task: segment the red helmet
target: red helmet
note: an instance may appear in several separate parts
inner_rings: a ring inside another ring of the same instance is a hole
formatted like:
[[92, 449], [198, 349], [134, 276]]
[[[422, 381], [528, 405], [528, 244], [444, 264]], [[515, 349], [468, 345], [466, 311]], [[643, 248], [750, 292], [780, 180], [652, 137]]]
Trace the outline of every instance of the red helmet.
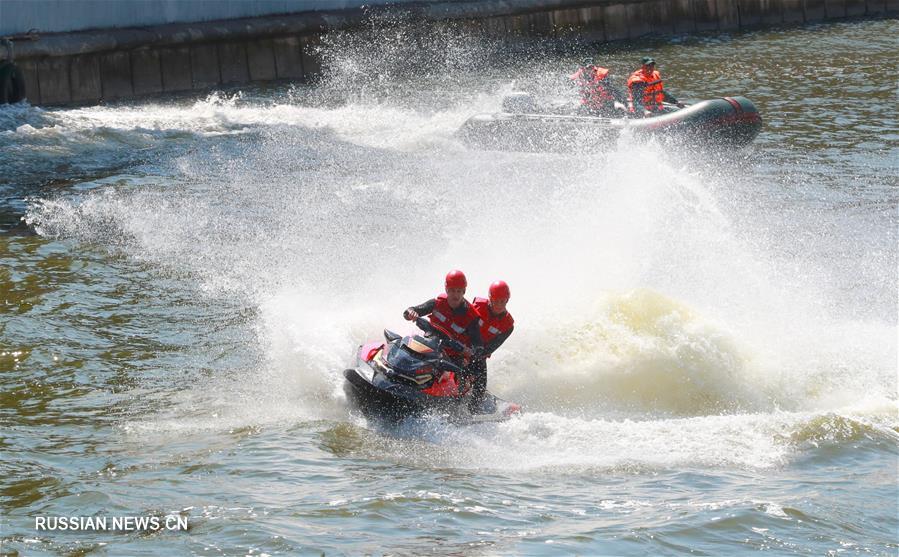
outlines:
[[459, 270], [452, 270], [446, 275], [445, 282], [445, 288], [467, 288], [467, 280], [463, 272]]
[[510, 299], [510, 289], [508, 285], [505, 281], [500, 280], [492, 283], [489, 287], [489, 296], [490, 300], [506, 300]]

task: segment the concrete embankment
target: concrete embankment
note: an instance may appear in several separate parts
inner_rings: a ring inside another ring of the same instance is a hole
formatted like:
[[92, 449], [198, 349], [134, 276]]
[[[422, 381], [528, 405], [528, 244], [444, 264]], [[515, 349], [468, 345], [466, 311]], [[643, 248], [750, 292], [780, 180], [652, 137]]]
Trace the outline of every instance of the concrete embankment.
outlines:
[[[527, 35], [562, 37], [578, 35], [596, 43], [656, 35], [743, 29], [782, 25], [794, 25], [855, 17], [891, 17], [899, 13], [899, 0], [493, 0], [457, 2], [406, 2], [365, 7], [344, 1], [340, 10], [319, 10], [215, 21], [185, 21], [145, 26], [139, 21], [127, 27], [49, 33], [26, 34], [29, 29], [13, 30], [15, 63], [22, 70], [29, 102], [36, 105], [88, 104], [105, 101], [276, 80], [311, 81], [322, 68], [316, 52], [323, 33], [360, 27], [372, 16], [389, 15], [414, 25], [423, 21], [457, 20], [488, 36]], [[319, 7], [328, 3], [311, 3]]]

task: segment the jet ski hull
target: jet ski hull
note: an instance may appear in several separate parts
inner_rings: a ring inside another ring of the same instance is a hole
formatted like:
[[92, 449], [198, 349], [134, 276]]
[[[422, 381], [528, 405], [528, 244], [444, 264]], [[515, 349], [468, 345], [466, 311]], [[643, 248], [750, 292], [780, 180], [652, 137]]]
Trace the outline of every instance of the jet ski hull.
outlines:
[[470, 395], [454, 397], [436, 397], [428, 395], [409, 385], [390, 380], [383, 373], [374, 370], [365, 362], [355, 368], [345, 370], [344, 391], [349, 402], [367, 418], [395, 422], [411, 417], [419, 417], [427, 415], [439, 416], [457, 424], [467, 424], [502, 421], [509, 419], [513, 414], [520, 412], [520, 407], [516, 404], [500, 399], [489, 393], [476, 413], [469, 411]]
[[402, 336], [388, 330], [383, 331], [386, 342], [370, 342], [359, 347], [355, 367], [344, 371], [344, 391], [350, 404], [359, 410], [369, 419], [399, 421], [412, 416], [436, 415], [455, 423], [464, 424], [505, 420], [521, 410], [518, 405], [497, 398], [489, 393], [474, 405], [471, 393], [471, 382], [466, 379], [466, 370], [447, 356], [447, 349], [451, 348], [459, 354], [465, 347], [438, 327], [419, 317], [414, 323], [428, 335]]

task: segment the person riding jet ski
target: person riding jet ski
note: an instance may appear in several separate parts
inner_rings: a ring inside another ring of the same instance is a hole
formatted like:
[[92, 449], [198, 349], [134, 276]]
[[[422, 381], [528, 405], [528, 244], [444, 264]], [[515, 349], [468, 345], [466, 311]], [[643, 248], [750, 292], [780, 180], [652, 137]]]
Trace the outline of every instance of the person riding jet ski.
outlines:
[[487, 378], [486, 358], [490, 357], [505, 341], [512, 334], [514, 327], [514, 320], [511, 314], [505, 309], [510, 297], [510, 288], [505, 281], [500, 280], [492, 283], [488, 290], [488, 298], [475, 297], [472, 304], [478, 316], [481, 337], [484, 342], [483, 358], [474, 358], [468, 368], [473, 378], [472, 393], [469, 408], [472, 413], [477, 413], [483, 406], [483, 402], [486, 396]]
[[[372, 341], [359, 346], [354, 367], [344, 370], [344, 391], [349, 402], [369, 419], [385, 419], [392, 421], [433, 413], [446, 416], [455, 423], [466, 424], [502, 421], [521, 411], [520, 405], [499, 398], [485, 390], [479, 390], [477, 403], [472, 403], [472, 387], [471, 372], [464, 366], [483, 358], [482, 321], [474, 307], [463, 298], [468, 281], [462, 271], [454, 270], [447, 274], [445, 282], [446, 293], [403, 311], [404, 318], [412, 321], [426, 334], [402, 336], [385, 328], [383, 340]], [[508, 292], [491, 292], [494, 298], [508, 297]], [[483, 326], [488, 330], [499, 322], [486, 320]], [[502, 343], [494, 338], [490, 345], [494, 349]], [[492, 311], [498, 311], [503, 302], [496, 302]]]
[[421, 316], [428, 316], [431, 324], [448, 334], [451, 339], [459, 341], [465, 348], [461, 354], [453, 349], [447, 348], [447, 355], [458, 365], [464, 368], [476, 352], [480, 353], [483, 346], [477, 314], [472, 306], [464, 297], [467, 286], [467, 279], [461, 270], [452, 270], [445, 276], [445, 292], [416, 306], [411, 306], [404, 311], [403, 316], [406, 320], [413, 321]]

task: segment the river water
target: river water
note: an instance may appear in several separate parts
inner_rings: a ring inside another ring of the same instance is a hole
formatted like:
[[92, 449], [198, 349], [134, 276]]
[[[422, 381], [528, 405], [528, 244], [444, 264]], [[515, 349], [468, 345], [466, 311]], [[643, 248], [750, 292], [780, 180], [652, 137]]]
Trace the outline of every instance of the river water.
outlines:
[[[496, 43], [447, 27], [423, 37], [386, 28], [324, 41], [325, 80], [317, 86], [252, 87], [205, 96], [50, 111], [23, 105], [0, 108], [0, 225], [0, 455], [0, 552], [4, 555], [464, 555], [653, 554], [896, 555], [899, 550], [899, 405], [897, 401], [897, 152], [894, 21], [862, 21], [808, 27], [565, 48], [542, 42]], [[452, 135], [471, 114], [496, 110], [513, 83], [552, 98], [566, 97], [565, 76], [590, 52], [622, 79], [645, 53], [655, 56], [670, 91], [685, 101], [742, 93], [757, 103], [766, 125], [751, 149], [739, 152], [691, 153], [623, 139], [604, 153], [519, 153], [470, 150]], [[523, 404], [524, 414], [505, 423], [459, 428], [429, 418], [392, 427], [369, 423], [348, 408], [340, 384], [355, 347], [387, 328], [409, 332], [400, 311], [439, 292], [446, 270], [464, 268], [475, 296], [499, 277], [511, 283], [516, 332], [490, 362], [490, 390]], [[185, 517], [188, 531], [68, 530], [37, 528], [36, 517]]]

